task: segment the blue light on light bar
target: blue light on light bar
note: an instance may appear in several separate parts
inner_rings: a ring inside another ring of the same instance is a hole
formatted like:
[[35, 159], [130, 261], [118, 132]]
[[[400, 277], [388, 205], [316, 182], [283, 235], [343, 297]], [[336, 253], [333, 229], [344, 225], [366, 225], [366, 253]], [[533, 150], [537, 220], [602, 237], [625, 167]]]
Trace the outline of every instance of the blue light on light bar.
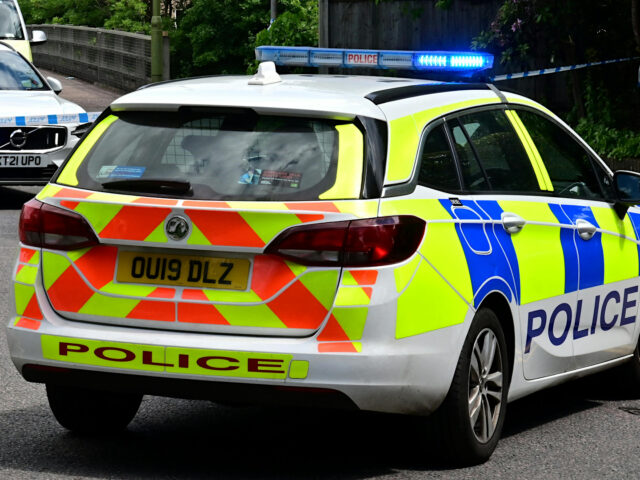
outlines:
[[493, 55], [484, 53], [433, 51], [400, 51], [378, 50], [335, 49], [323, 48], [301, 47], [261, 46], [256, 49], [256, 60], [261, 61], [272, 61], [278, 65], [315, 67], [322, 66], [328, 66], [348, 68], [360, 67], [382, 69], [402, 69], [441, 72], [473, 72], [493, 68]]

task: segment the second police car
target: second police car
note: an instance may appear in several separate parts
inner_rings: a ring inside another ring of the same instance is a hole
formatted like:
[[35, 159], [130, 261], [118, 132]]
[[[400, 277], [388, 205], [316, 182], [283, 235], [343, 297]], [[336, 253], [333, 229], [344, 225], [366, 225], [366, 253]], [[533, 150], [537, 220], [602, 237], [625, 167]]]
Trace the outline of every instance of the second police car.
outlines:
[[87, 128], [90, 117], [80, 106], [59, 96], [63, 85], [53, 77], [45, 77], [21, 54], [5, 41], [0, 41], [0, 185], [45, 185], [65, 159], [78, 141], [83, 131], [81, 127]]
[[[239, 401], [322, 404], [433, 417], [444, 452], [460, 464], [484, 462], [495, 449], [504, 421], [507, 402], [568, 379], [625, 363], [632, 383], [640, 384], [638, 337], [640, 209], [640, 176], [630, 172], [612, 172], [568, 126], [537, 102], [484, 83], [446, 83], [396, 78], [319, 75], [277, 75], [273, 63], [265, 62], [256, 76], [189, 79], [150, 86], [116, 100], [101, 116], [48, 186], [23, 208], [20, 224], [21, 249], [15, 272], [16, 311], [8, 326], [9, 347], [16, 367], [27, 380], [46, 383], [50, 406], [59, 422], [70, 430], [99, 431], [124, 428], [135, 415], [143, 393]], [[290, 65], [343, 65], [374, 62], [383, 67], [446, 70], [478, 70], [491, 64], [491, 57], [437, 52], [366, 52], [260, 47], [260, 58]]]

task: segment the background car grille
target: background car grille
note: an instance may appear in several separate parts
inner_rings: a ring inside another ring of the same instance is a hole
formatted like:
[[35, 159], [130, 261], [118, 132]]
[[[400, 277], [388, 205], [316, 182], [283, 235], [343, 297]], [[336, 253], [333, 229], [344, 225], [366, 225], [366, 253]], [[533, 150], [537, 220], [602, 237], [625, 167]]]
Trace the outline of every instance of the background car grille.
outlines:
[[5, 181], [13, 182], [20, 181], [33, 181], [46, 183], [53, 175], [56, 171], [58, 167], [54, 164], [49, 165], [49, 166], [41, 168], [6, 168], [0, 169], [0, 185]]
[[[65, 146], [67, 137], [67, 129], [64, 127], [49, 126], [45, 127], [24, 127], [14, 126], [10, 127], [0, 127], [0, 151], [18, 151], [47, 150]], [[19, 130], [26, 134], [26, 143], [21, 147], [17, 147], [11, 144], [10, 139], [10, 135]]]

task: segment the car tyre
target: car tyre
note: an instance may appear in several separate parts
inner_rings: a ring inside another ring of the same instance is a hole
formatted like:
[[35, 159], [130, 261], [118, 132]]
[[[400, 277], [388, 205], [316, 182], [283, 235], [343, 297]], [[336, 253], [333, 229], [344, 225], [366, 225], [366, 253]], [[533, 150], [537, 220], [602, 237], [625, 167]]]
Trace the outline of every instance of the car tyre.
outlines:
[[92, 433], [113, 433], [125, 429], [137, 413], [142, 400], [142, 395], [138, 394], [112, 392], [51, 384], [47, 384], [46, 387], [49, 404], [54, 415], [59, 424], [70, 431], [87, 434]]
[[491, 309], [481, 308], [476, 313], [462, 348], [450, 389], [443, 403], [433, 417], [432, 421], [441, 458], [460, 466], [479, 465], [489, 459], [495, 449], [501, 434], [505, 416], [510, 372], [509, 358], [504, 333], [497, 316]]

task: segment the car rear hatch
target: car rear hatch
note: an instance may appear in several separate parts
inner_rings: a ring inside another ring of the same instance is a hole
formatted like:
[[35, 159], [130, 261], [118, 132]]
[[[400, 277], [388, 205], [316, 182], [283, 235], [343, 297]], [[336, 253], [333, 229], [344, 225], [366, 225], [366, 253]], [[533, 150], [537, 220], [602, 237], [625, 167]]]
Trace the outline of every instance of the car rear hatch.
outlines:
[[350, 219], [376, 217], [379, 194], [366, 193], [373, 183], [366, 178], [373, 173], [365, 126], [362, 122], [260, 115], [250, 110], [185, 110], [164, 114], [122, 112], [104, 115], [71, 156], [56, 179], [31, 204], [35, 227], [23, 226], [39, 231], [42, 244], [42, 277], [46, 293], [54, 310], [66, 319], [146, 328], [256, 335], [302, 336], [313, 334], [330, 315], [340, 280], [341, 266], [339, 259], [317, 260], [317, 244], [297, 245], [297, 256], [276, 248], [282, 233], [292, 228], [303, 229], [328, 222], [347, 230]]

